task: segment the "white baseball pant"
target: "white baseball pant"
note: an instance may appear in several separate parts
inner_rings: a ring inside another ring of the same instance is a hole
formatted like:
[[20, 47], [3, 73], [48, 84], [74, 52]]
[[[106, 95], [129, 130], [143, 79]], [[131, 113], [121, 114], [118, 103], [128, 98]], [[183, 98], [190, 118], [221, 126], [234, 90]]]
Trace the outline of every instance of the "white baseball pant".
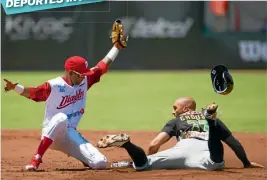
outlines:
[[43, 128], [42, 132], [42, 136], [41, 138], [42, 140], [44, 136], [53, 140], [53, 142], [50, 147], [50, 149], [57, 150], [62, 152], [68, 155], [73, 157], [87, 165], [93, 169], [105, 169], [106, 167], [107, 162], [107, 158], [95, 147], [84, 138], [82, 136], [79, 132], [72, 128], [68, 128], [68, 122], [66, 114], [62, 113], [57, 113], [51, 120], [47, 126]]
[[213, 162], [210, 158], [210, 154], [208, 146], [208, 141], [206, 141], [195, 139], [184, 139], [179, 142], [173, 147], [164, 151], [159, 152], [155, 154], [147, 156], [148, 160], [147, 164], [142, 167], [133, 167], [137, 170], [142, 170], [163, 169], [191, 169], [214, 170], [220, 170], [224, 169], [224, 162], [218, 163]]

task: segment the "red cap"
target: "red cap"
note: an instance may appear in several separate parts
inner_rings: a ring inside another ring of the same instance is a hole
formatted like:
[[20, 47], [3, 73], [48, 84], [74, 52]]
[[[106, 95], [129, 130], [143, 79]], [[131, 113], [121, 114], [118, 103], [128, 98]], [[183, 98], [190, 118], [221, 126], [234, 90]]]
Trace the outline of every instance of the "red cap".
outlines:
[[65, 61], [65, 70], [69, 71], [72, 70], [77, 72], [85, 76], [87, 76], [91, 74], [92, 74], [92, 72], [88, 67], [88, 63], [83, 57], [77, 56], [73, 56], [69, 58]]

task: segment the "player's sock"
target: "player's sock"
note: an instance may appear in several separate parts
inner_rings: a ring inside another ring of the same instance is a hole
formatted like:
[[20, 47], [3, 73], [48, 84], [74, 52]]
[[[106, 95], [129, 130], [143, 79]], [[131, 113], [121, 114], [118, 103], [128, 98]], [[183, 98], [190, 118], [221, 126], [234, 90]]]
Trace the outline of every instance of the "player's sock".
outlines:
[[126, 149], [128, 153], [131, 157], [135, 165], [135, 166], [140, 167], [144, 166], [147, 162], [147, 157], [143, 149], [137, 146], [129, 141], [122, 145], [122, 147]]
[[217, 136], [217, 134], [216, 121], [212, 120], [208, 120], [209, 126], [209, 136], [208, 145], [210, 153], [210, 157], [212, 161], [216, 163], [220, 163], [223, 162], [224, 157], [224, 150], [223, 145], [221, 141]]
[[46, 137], [44, 137], [43, 140], [41, 140], [40, 144], [37, 150], [36, 155], [38, 155], [42, 157], [51, 144], [52, 144], [53, 140]]
[[223, 157], [224, 151], [222, 142], [215, 137], [216, 138], [212, 137], [211, 137], [208, 142], [208, 146], [210, 151], [210, 157], [212, 161], [216, 163], [220, 163], [223, 162]]

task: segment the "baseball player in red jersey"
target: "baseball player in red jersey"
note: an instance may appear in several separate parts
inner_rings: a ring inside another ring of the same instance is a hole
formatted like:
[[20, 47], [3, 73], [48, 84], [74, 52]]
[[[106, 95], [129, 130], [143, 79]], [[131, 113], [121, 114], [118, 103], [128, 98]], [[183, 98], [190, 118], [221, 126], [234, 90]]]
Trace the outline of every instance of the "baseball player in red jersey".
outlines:
[[37, 102], [46, 102], [46, 107], [41, 139], [41, 141], [31, 161], [26, 165], [25, 169], [28, 170], [36, 171], [42, 162], [42, 158], [48, 148], [60, 151], [81, 161], [84, 165], [94, 169], [106, 169], [107, 158], [102, 154], [76, 130], [77, 126], [85, 111], [86, 97], [86, 93], [90, 88], [91, 86], [100, 81], [101, 76], [106, 73], [110, 64], [114, 61], [120, 50], [123, 46], [120, 42], [116, 42], [112, 48], [104, 58], [93, 68], [89, 69], [87, 61], [83, 57], [75, 56], [68, 58], [65, 62], [65, 74], [61, 77], [54, 78], [36, 87], [25, 87], [17, 83], [12, 82], [4, 78], [5, 84], [5, 91], [7, 92], [12, 90], [20, 95]]

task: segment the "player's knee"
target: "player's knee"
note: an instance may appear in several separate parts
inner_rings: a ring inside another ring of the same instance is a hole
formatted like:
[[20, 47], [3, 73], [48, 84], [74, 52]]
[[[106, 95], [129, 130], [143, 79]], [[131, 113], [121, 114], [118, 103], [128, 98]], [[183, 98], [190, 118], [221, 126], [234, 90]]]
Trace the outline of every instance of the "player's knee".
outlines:
[[57, 114], [52, 118], [50, 123], [46, 129], [46, 130], [43, 134], [43, 136], [47, 137], [53, 140], [54, 142], [56, 138], [56, 137], [61, 134], [66, 130], [68, 124], [67, 117], [64, 113], [59, 113]]
[[55, 115], [52, 119], [53, 123], [57, 125], [60, 125], [65, 126], [66, 125], [68, 121], [67, 120], [67, 115], [63, 113], [59, 113]]
[[105, 156], [101, 156], [97, 158], [93, 158], [95, 159], [90, 163], [90, 167], [93, 169], [106, 169], [107, 163], [107, 158]]

